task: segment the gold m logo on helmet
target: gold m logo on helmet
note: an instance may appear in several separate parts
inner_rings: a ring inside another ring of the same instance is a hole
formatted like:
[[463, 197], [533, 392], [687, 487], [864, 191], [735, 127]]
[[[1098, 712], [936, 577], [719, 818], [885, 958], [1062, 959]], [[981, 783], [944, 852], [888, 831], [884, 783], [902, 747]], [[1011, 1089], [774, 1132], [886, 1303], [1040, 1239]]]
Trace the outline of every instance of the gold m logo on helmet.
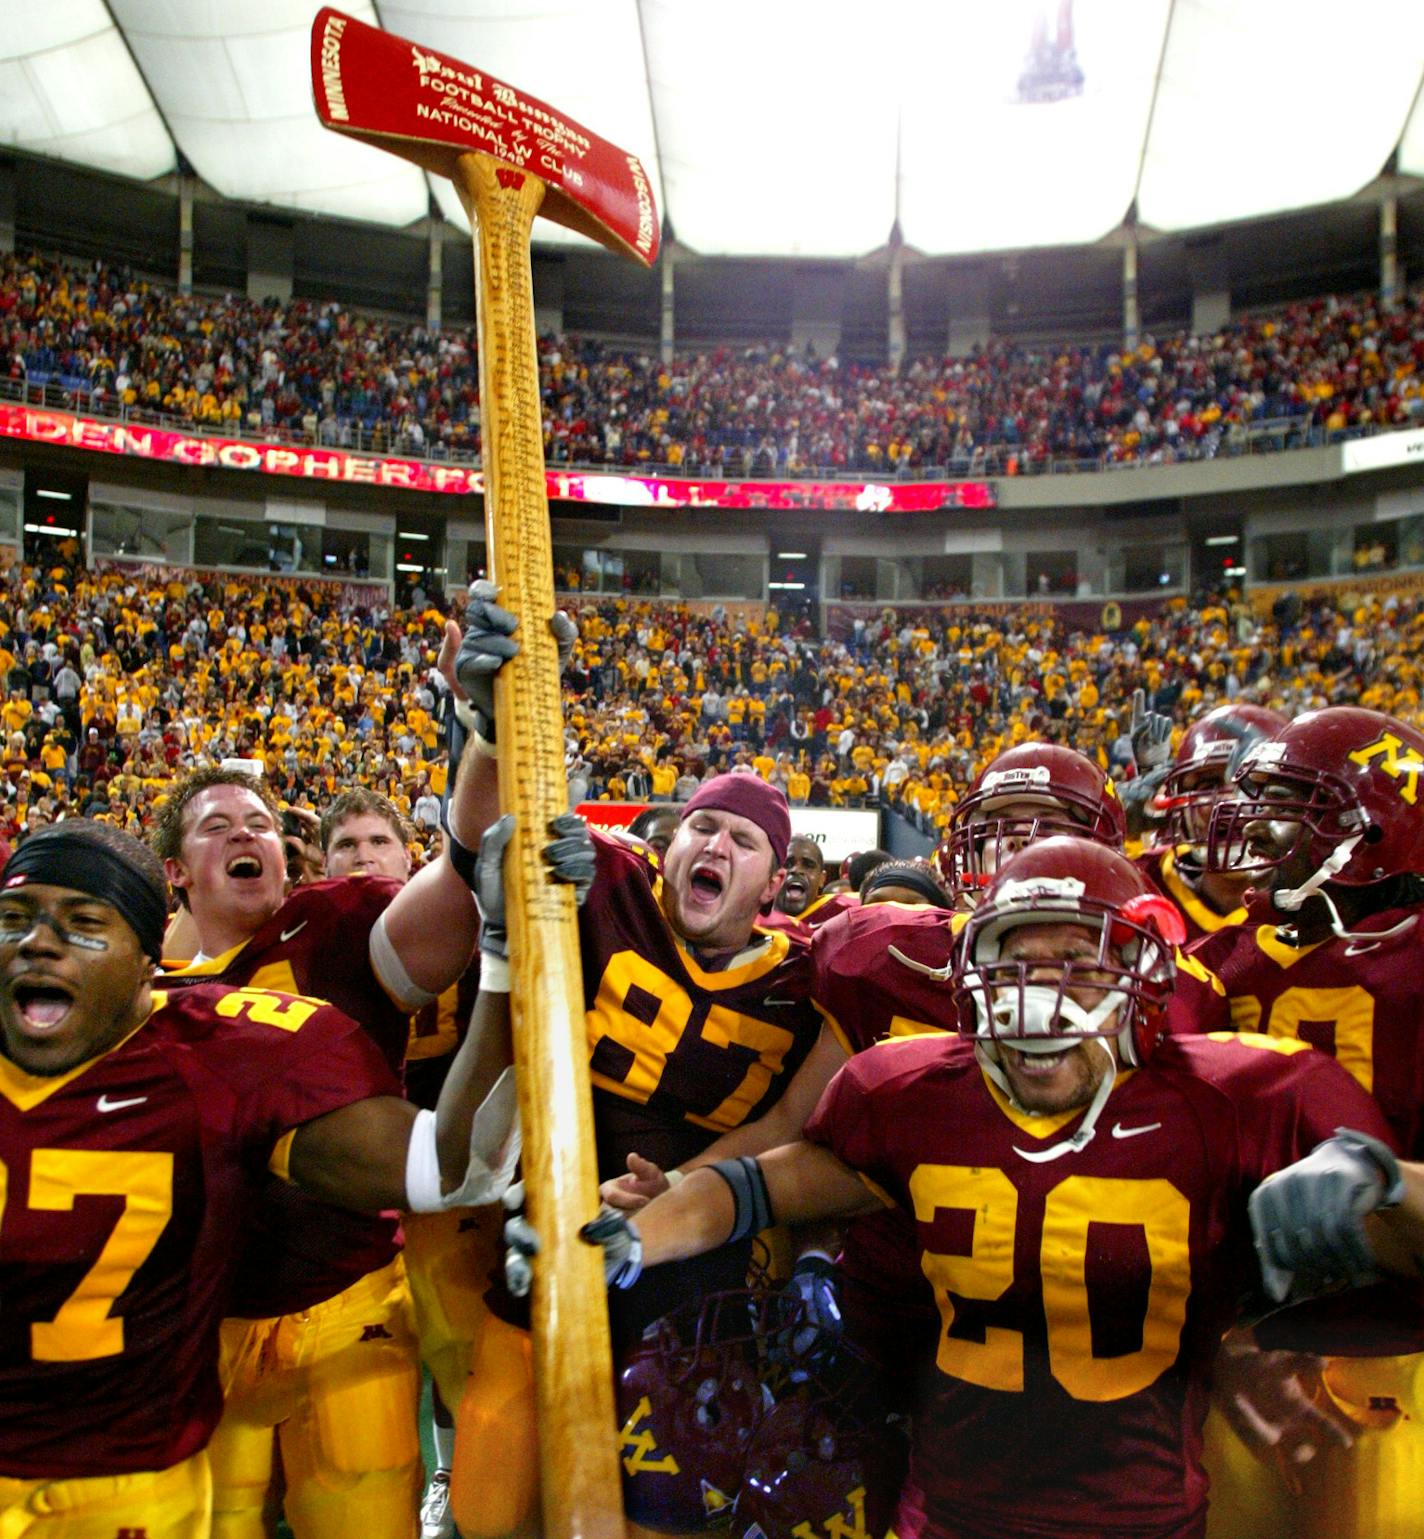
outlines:
[[641, 1473], [659, 1473], [678, 1474], [681, 1470], [672, 1454], [656, 1460], [649, 1457], [657, 1452], [656, 1440], [651, 1430], [635, 1431], [637, 1424], [651, 1414], [650, 1398], [645, 1395], [638, 1402], [620, 1434], [620, 1447], [633, 1451], [622, 1455], [623, 1464], [629, 1476]]
[[[864, 1486], [859, 1486], [849, 1492], [846, 1498], [849, 1510], [849, 1519], [840, 1511], [823, 1521], [824, 1539], [872, 1539], [865, 1525], [865, 1504], [866, 1492]], [[822, 1533], [809, 1522], [803, 1522], [792, 1528], [793, 1539], [823, 1539]]]
[[1392, 733], [1384, 732], [1377, 740], [1349, 754], [1350, 762], [1369, 768], [1375, 759], [1381, 760], [1377, 767], [1396, 780], [1406, 777], [1405, 782], [1400, 788], [1400, 795], [1412, 807], [1417, 801], [1419, 777], [1424, 771], [1424, 762], [1411, 750], [1406, 750], [1402, 742]]

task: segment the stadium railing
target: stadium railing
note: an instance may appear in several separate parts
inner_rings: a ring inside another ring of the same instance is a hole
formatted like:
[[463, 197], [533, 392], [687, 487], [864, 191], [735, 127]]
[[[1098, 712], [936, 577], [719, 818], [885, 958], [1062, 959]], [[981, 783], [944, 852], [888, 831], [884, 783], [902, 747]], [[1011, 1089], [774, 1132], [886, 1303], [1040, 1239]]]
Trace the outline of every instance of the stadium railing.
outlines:
[[[1121, 459], [1112, 456], [1031, 458], [1019, 445], [1000, 443], [943, 464], [895, 467], [882, 464], [841, 467], [801, 467], [690, 463], [565, 460], [555, 455], [547, 463], [583, 473], [644, 474], [674, 479], [686, 477], [732, 480], [885, 481], [907, 482], [1123, 471], [1215, 459], [1278, 453], [1389, 433], [1420, 425], [1413, 421], [1395, 426], [1371, 423], [1330, 431], [1301, 416], [1258, 420], [1193, 442]], [[0, 401], [88, 416], [103, 420], [233, 439], [389, 455], [432, 463], [479, 467], [480, 455], [453, 453], [443, 444], [415, 444], [395, 425], [345, 419], [337, 438], [275, 423], [254, 428], [240, 419], [214, 424], [200, 423], [180, 414], [138, 406], [127, 406], [71, 377], [34, 377], [0, 380]]]

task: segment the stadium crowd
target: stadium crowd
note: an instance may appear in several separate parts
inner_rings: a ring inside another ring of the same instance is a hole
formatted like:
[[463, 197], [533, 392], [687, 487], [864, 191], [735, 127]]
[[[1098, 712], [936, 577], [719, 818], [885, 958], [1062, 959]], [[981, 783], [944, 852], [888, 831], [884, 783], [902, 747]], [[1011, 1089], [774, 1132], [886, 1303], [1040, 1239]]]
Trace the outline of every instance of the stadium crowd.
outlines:
[[[706, 777], [748, 765], [797, 805], [856, 806], [884, 802], [936, 837], [967, 785], [997, 752], [1034, 737], [1078, 747], [1116, 777], [1132, 773], [1126, 704], [1140, 685], [1152, 706], [1183, 725], [1218, 701], [1251, 700], [1291, 715], [1320, 704], [1359, 703], [1419, 722], [1424, 599], [1375, 592], [1256, 611], [1236, 594], [1191, 605], [1178, 599], [1119, 633], [1072, 631], [1042, 607], [887, 611], [836, 640], [783, 629], [775, 610], [750, 623], [660, 599], [569, 600], [580, 632], [566, 682], [566, 747], [571, 800], [686, 800]], [[98, 815], [134, 832], [146, 830], [168, 782], [196, 765], [229, 757], [261, 760], [279, 798], [319, 812], [352, 784], [380, 791], [410, 820], [417, 855], [436, 841], [447, 766], [437, 717], [442, 684], [434, 665], [444, 616], [440, 609], [353, 609], [320, 584], [173, 571], [166, 584], [119, 569], [85, 572], [66, 542], [49, 568], [12, 568], [0, 589], [4, 801], [7, 837], [75, 811]]]
[[[553, 463], [667, 467], [710, 474], [761, 475], [848, 471], [881, 476], [938, 466], [954, 474], [1028, 473], [1056, 459], [1119, 464], [1205, 458], [1241, 445], [1255, 424], [1291, 421], [1297, 442], [1410, 425], [1423, 414], [1424, 290], [1387, 309], [1372, 295], [1299, 301], [1276, 315], [1236, 319], [1212, 337], [1178, 333], [1145, 339], [1130, 353], [1109, 344], [1033, 350], [996, 340], [960, 358], [922, 356], [896, 371], [772, 345], [681, 357], [671, 363], [573, 336], [545, 337], [539, 343], [547, 458]], [[468, 457], [479, 453], [478, 373], [472, 328], [438, 332], [359, 315], [334, 302], [181, 295], [112, 264], [77, 265], [33, 255], [0, 256], [0, 377], [45, 387], [72, 406], [140, 411], [177, 424], [424, 455]]]

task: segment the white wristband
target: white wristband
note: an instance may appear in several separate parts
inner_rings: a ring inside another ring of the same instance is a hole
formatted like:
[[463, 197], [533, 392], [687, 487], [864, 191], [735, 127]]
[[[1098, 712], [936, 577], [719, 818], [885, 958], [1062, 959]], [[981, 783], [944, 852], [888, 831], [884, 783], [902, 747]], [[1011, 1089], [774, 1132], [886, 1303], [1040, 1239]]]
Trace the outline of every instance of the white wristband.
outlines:
[[510, 967], [508, 958], [492, 953], [481, 951], [480, 960], [479, 986], [481, 991], [485, 992], [506, 994], [510, 993]]
[[412, 1125], [408, 1144], [405, 1177], [406, 1204], [409, 1211], [421, 1213], [440, 1212], [444, 1205], [436, 1133], [436, 1114], [429, 1110], [421, 1110]]
[[680, 1169], [674, 1168], [665, 1172], [665, 1178], [669, 1189], [672, 1189], [685, 1179], [686, 1173]]

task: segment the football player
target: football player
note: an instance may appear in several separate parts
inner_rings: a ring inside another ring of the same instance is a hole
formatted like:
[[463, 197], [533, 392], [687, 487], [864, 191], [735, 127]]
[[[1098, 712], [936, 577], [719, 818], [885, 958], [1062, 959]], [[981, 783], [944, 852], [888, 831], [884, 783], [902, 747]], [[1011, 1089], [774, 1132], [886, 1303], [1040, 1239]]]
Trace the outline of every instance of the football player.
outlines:
[[1059, 745], [1035, 741], [1023, 743], [999, 753], [983, 770], [957, 807], [932, 863], [941, 881], [957, 895], [961, 908], [971, 908], [977, 893], [986, 888], [999, 864], [1032, 840], [1054, 834], [1077, 834], [1122, 849], [1126, 821], [1112, 782], [1096, 764], [1076, 751]]
[[1154, 845], [1139, 857], [1139, 864], [1153, 882], [1182, 909], [1189, 942], [1246, 919], [1242, 901], [1253, 874], [1236, 868], [1208, 869], [1206, 844], [1212, 809], [1220, 798], [1234, 794], [1232, 775], [1253, 745], [1274, 737], [1286, 724], [1286, 718], [1273, 710], [1243, 702], [1219, 706], [1190, 725], [1150, 805], [1162, 820]]
[[787, 928], [808, 941], [814, 930], [858, 901], [854, 893], [826, 892], [828, 874], [820, 845], [808, 836], [793, 835], [788, 845], [786, 863], [786, 876], [772, 909], [762, 922], [768, 928]]
[[7, 1200], [0, 1221], [0, 1268], [7, 1280], [0, 1329], [0, 1531], [33, 1539], [136, 1533], [155, 1539], [199, 1539], [209, 1533], [211, 1490], [205, 1447], [221, 1412], [218, 1331], [248, 1220], [273, 1177], [298, 1183], [316, 1198], [366, 1211], [431, 1202], [453, 1184], [437, 1153], [468, 1144], [468, 1132], [442, 1115], [440, 1132], [399, 1095], [398, 1081], [365, 1031], [325, 1002], [264, 989], [205, 985], [174, 992], [153, 986], [166, 915], [164, 872], [144, 845], [112, 827], [69, 819], [30, 838], [6, 865], [0, 885], [0, 1169], [7, 1174]]
[[[274, 1183], [231, 1300], [234, 1322], [223, 1334], [229, 1411], [214, 1442], [215, 1532], [221, 1539], [265, 1539], [263, 1509], [274, 1466], [274, 1425], [279, 1424], [288, 1519], [298, 1539], [341, 1539], [362, 1527], [374, 1535], [410, 1535], [422, 1477], [417, 1427], [420, 1369], [395, 1216], [351, 1215]], [[190, 913], [201, 951], [166, 981], [174, 988], [206, 981], [281, 989], [327, 1000], [358, 1020], [399, 1075], [409, 1039], [409, 1018], [459, 979], [475, 950], [478, 922], [468, 883], [455, 858], [474, 859], [458, 837], [492, 818], [496, 799], [491, 692], [477, 702], [474, 751], [456, 755], [442, 855], [405, 884], [375, 875], [297, 886], [288, 897], [278, 811], [262, 781], [223, 767], [196, 771], [172, 787], [152, 840], [180, 904]], [[481, 642], [486, 656], [512, 656], [514, 617], [492, 603], [492, 591], [480, 587], [466, 613], [464, 633], [451, 622], [440, 662], [450, 672], [458, 646]]]
[[[826, 1051], [822, 1021], [809, 999], [810, 950], [788, 934], [757, 929], [757, 916], [779, 891], [791, 827], [786, 797], [756, 776], [730, 773], [708, 780], [683, 807], [679, 828], [659, 868], [642, 849], [621, 840], [587, 832], [592, 887], [578, 914], [599, 1168], [603, 1178], [626, 1169], [632, 1151], [646, 1150], [667, 1169], [689, 1159], [725, 1130], [762, 1115], [809, 1057]], [[517, 1396], [507, 1380], [485, 1375], [476, 1364], [457, 1415], [457, 1454], [451, 1496], [458, 1527], [481, 1523], [493, 1489], [509, 1494], [508, 1447], [532, 1445], [535, 1429], [512, 1426], [505, 1403], [532, 1410], [532, 1395]], [[645, 1326], [688, 1297], [743, 1286], [751, 1247], [748, 1242], [667, 1272], [616, 1300], [611, 1317], [618, 1350], [637, 1340]], [[499, 1426], [501, 1435], [467, 1439], [466, 1428]]]
[[[830, 1079], [848, 1055], [884, 1037], [955, 1028], [946, 991], [917, 984], [916, 972], [942, 983], [948, 976], [950, 948], [969, 910], [1003, 858], [1036, 839], [1068, 830], [1121, 850], [1123, 839], [1123, 815], [1110, 781], [1097, 766], [1076, 751], [1038, 741], [1008, 749], [989, 764], [959, 808], [930, 865], [941, 886], [947, 887], [960, 912], [952, 918], [934, 907], [906, 911], [893, 906], [861, 905], [819, 930], [813, 949], [812, 993], [828, 1020], [822, 1042], [762, 1123], [748, 1121], [688, 1162], [687, 1168], [719, 1158], [758, 1153], [797, 1138]], [[660, 1164], [641, 1150], [629, 1160], [629, 1174], [603, 1183], [602, 1200], [630, 1212], [667, 1187]]]
[[[1202, 996], [1202, 1014], [1227, 1012], [1220, 1024], [1289, 1041], [1305, 1041], [1333, 1056], [1374, 1096], [1406, 1157], [1424, 1158], [1424, 1040], [1417, 1026], [1424, 1009], [1424, 813], [1418, 798], [1424, 775], [1424, 734], [1396, 719], [1359, 707], [1332, 707], [1304, 714], [1247, 751], [1236, 774], [1236, 798], [1217, 804], [1209, 830], [1206, 865], [1245, 875], [1255, 886], [1246, 921], [1211, 934], [1192, 947], [1192, 957], [1220, 979], [1226, 998]], [[1286, 1365], [1308, 1391], [1294, 1398], [1298, 1424], [1285, 1432], [1292, 1480], [1303, 1492], [1286, 1522], [1305, 1535], [1424, 1534], [1416, 1486], [1424, 1463], [1424, 1359], [1334, 1359], [1317, 1371], [1298, 1361]], [[1234, 1377], [1270, 1374], [1271, 1361], [1235, 1365]]]
[[[1335, 1181], [1305, 1179], [1305, 1203], [1355, 1237], [1359, 1213], [1402, 1195], [1387, 1126], [1371, 1100], [1338, 1065], [1298, 1043], [1163, 1035], [1181, 916], [1121, 854], [1078, 838], [1056, 836], [1039, 841], [1000, 867], [965, 928], [951, 982], [967, 1032], [886, 1041], [857, 1055], [836, 1075], [799, 1142], [755, 1159], [732, 1159], [693, 1173], [632, 1220], [610, 1210], [584, 1232], [604, 1249], [609, 1281], [620, 1286], [648, 1266], [696, 1254], [765, 1225], [898, 1207], [914, 1220], [920, 1259], [941, 1315], [929, 1390], [914, 1421], [911, 1463], [893, 1528], [901, 1538], [1128, 1532], [1152, 1539], [1200, 1534], [1207, 1494], [1198, 1456], [1210, 1360], [1250, 1272], [1246, 1199], [1264, 1178], [1322, 1145]], [[1300, 1270], [1321, 1270], [1310, 1250]]]
[[[459, 1405], [480, 1325], [488, 1316], [481, 1297], [497, 1257], [502, 1209], [496, 1204], [481, 1208], [404, 1215], [405, 1263], [421, 1360], [433, 1378], [432, 1411], [436, 1463], [421, 1504], [422, 1539], [448, 1539], [455, 1531], [449, 1513], [449, 1484], [455, 1444], [454, 1407]], [[386, 797], [363, 787], [339, 793], [321, 817], [320, 836], [325, 878], [376, 876], [403, 883], [410, 877], [410, 831], [397, 808]], [[435, 1108], [451, 1059], [463, 1035], [478, 988], [479, 966], [473, 963], [459, 980], [411, 1017], [406, 1056], [405, 1085], [407, 1098], [419, 1108]]]

